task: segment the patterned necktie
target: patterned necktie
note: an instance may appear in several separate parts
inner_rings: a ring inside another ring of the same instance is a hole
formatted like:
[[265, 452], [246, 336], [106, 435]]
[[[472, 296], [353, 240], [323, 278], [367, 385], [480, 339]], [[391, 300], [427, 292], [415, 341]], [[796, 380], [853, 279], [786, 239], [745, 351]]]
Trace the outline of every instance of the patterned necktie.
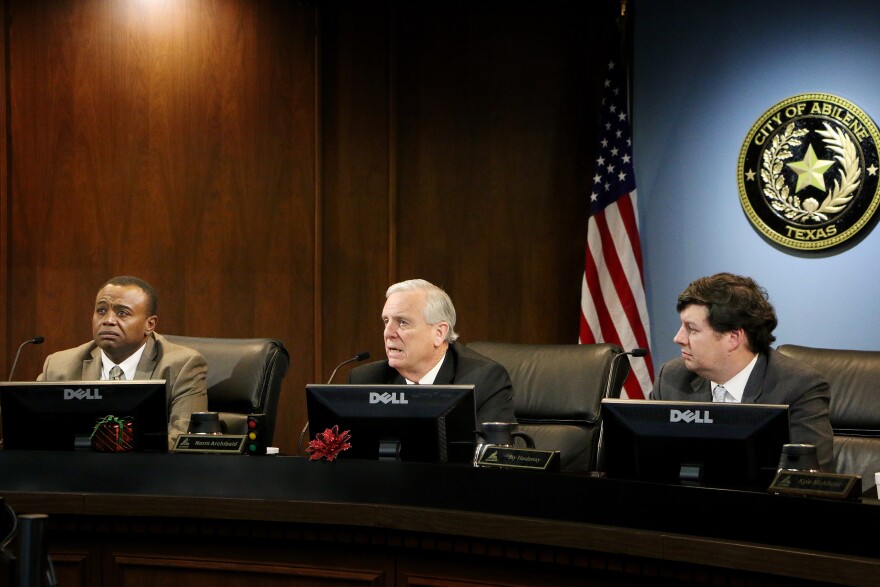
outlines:
[[713, 401], [717, 403], [727, 403], [732, 400], [727, 398], [732, 398], [727, 391], [722, 385], [717, 385], [713, 391]]
[[114, 365], [111, 369], [109, 374], [111, 380], [123, 380], [125, 379], [123, 371], [118, 365]]

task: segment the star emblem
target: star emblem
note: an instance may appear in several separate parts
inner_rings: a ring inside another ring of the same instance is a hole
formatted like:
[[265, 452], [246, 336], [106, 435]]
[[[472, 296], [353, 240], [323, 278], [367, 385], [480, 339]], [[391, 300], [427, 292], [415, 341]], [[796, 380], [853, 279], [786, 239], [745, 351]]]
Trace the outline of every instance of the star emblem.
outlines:
[[826, 191], [824, 179], [824, 172], [835, 163], [830, 160], [822, 160], [817, 158], [812, 145], [809, 145], [803, 161], [786, 164], [798, 175], [797, 185], [795, 191], [798, 192], [808, 186], [813, 186], [822, 191]]
[[753, 181], [756, 175], [754, 171], [750, 169], [745, 174], [747, 180], [749, 181]]
[[866, 168], [869, 174], [869, 175], [873, 176], [877, 175], [878, 168], [872, 163], [872, 165]]

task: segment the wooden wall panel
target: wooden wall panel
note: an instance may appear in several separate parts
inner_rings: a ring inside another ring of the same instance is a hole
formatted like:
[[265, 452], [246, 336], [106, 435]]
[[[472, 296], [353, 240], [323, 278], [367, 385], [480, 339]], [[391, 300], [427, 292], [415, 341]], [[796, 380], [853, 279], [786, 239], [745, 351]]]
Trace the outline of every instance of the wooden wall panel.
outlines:
[[398, 245], [397, 272], [402, 279], [420, 275], [446, 288], [456, 304], [462, 341], [489, 339], [508, 342], [571, 343], [577, 340], [581, 277], [586, 243], [586, 214], [595, 127], [596, 92], [608, 46], [609, 19], [596, 17], [596, 4], [559, 2], [537, 5], [529, 2], [489, 3], [407, 3], [401, 10], [396, 56], [398, 60], [397, 103]]
[[8, 368], [19, 342], [36, 335], [46, 336], [46, 344], [23, 351], [17, 377], [35, 378], [46, 354], [89, 340], [91, 308], [98, 285], [115, 274], [138, 274], [160, 290], [160, 332], [190, 335], [281, 338], [293, 360], [281, 399], [276, 442], [284, 452], [293, 452], [305, 417], [304, 384], [327, 379], [335, 364], [365, 349], [383, 359], [380, 312], [388, 284], [418, 275], [447, 288], [456, 303], [462, 339], [565, 343], [576, 340], [596, 104], [610, 33], [607, 5], [564, 0], [544, 5], [518, 0], [508, 2], [356, 0], [293, 2], [285, 0], [6, 0], [7, 74], [3, 93], [8, 154], [0, 163], [0, 263], [1, 365]]
[[[389, 67], [393, 34], [391, 30], [392, 13], [387, 2], [362, 2], [354, 1], [329, 7], [321, 12], [322, 204], [321, 264], [323, 381], [327, 380], [335, 365], [363, 351], [371, 351], [373, 360], [385, 358], [380, 315], [385, 291], [393, 278], [391, 262], [394, 224], [390, 221], [395, 202], [389, 167], [393, 164], [390, 128], [390, 97], [394, 74]], [[340, 370], [336, 381], [346, 381], [347, 371]]]
[[12, 342], [40, 334], [47, 338], [42, 348], [22, 354], [18, 376], [36, 377], [45, 354], [89, 340], [91, 308], [100, 283], [116, 274], [134, 274], [149, 280], [160, 292], [159, 332], [226, 337], [270, 336], [284, 340], [294, 358], [281, 401], [280, 431], [294, 428], [304, 412], [294, 392], [313, 379], [315, 218], [315, 48], [314, 8], [282, 0], [251, 2], [90, 0], [34, 2], [12, 0], [9, 11], [11, 170], [8, 306], [17, 318], [8, 335]]
[[518, 342], [576, 342], [580, 291], [586, 241], [586, 215], [598, 93], [609, 48], [612, 2], [598, 7], [580, 2], [557, 2], [539, 7], [530, 2], [485, 3], [438, 1], [430, 2], [338, 2], [322, 6], [322, 228], [323, 332], [326, 373], [338, 361], [368, 349], [375, 359], [384, 357], [379, 318], [386, 286], [401, 279], [424, 277], [446, 288], [455, 300], [463, 340], [490, 339]]
[[[0, 373], [6, 374], [12, 363], [6, 363], [6, 358], [10, 352], [11, 343], [8, 342], [11, 322], [7, 313], [6, 294], [8, 283], [8, 243], [7, 236], [9, 232], [8, 212], [9, 208], [8, 187], [8, 163], [7, 132], [1, 132], [0, 137], [0, 369]], [[6, 105], [7, 87], [6, 82], [7, 78], [6, 59], [2, 59], [0, 63], [0, 103], [0, 128], [7, 129]], [[0, 46], [6, 47], [6, 27], [0, 27]], [[0, 0], [0, 13], [6, 14], [6, 0]]]

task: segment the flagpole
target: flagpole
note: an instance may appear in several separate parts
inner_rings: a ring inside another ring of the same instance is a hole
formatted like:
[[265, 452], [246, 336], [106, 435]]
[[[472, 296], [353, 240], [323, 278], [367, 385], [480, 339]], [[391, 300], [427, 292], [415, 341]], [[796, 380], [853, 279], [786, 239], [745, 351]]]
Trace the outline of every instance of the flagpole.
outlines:
[[620, 58], [625, 66], [625, 80], [627, 87], [627, 109], [630, 114], [630, 127], [632, 127], [632, 75], [631, 73], [633, 68], [632, 57], [629, 45], [629, 0], [620, 0], [620, 15], [617, 21], [619, 33], [619, 52]]

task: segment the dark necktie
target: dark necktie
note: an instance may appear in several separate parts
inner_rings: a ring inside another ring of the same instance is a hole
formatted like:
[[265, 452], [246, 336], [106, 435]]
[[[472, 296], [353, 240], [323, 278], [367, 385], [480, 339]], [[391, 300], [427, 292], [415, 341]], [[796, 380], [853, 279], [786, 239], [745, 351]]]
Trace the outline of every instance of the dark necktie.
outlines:
[[123, 380], [125, 379], [123, 371], [118, 365], [114, 365], [111, 369], [109, 374], [111, 380]]

